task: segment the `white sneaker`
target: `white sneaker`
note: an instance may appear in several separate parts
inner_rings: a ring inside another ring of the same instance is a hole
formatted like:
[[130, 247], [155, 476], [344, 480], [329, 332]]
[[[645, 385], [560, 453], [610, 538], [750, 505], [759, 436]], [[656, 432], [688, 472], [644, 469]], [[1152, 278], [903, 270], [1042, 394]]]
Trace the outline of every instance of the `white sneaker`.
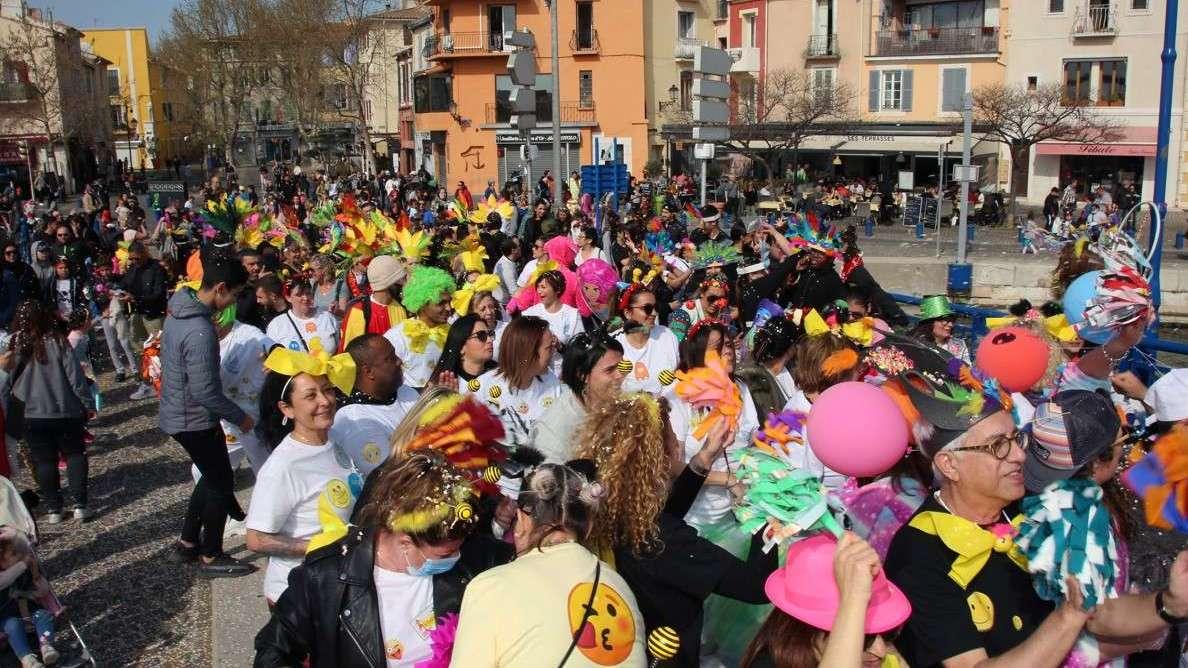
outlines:
[[155, 392], [150, 386], [142, 384], [138, 389], [131, 394], [130, 399], [133, 400], [142, 400], [154, 397], [155, 396]]
[[58, 651], [50, 642], [47, 641], [40, 644], [41, 654], [41, 659], [46, 666], [56, 664], [60, 658], [60, 654]]
[[61, 512], [51, 512], [46, 514], [46, 523], [52, 525], [60, 524], [63, 520], [63, 516]]
[[224, 539], [227, 539], [235, 537], [242, 537], [246, 536], [246, 521], [238, 521], [229, 518], [226, 523], [224, 534]]

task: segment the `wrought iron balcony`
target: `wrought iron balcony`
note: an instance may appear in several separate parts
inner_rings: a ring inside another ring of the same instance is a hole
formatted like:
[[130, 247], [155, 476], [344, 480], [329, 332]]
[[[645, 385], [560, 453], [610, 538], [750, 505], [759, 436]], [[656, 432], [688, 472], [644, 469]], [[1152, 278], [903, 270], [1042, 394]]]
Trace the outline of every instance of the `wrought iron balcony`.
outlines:
[[1091, 6], [1079, 8], [1075, 17], [1072, 33], [1074, 37], [1088, 38], [1099, 37], [1114, 37], [1118, 32], [1116, 7], [1111, 6]]
[[678, 37], [674, 49], [674, 57], [679, 60], [693, 60], [698, 48], [706, 45], [705, 41], [694, 38]]
[[876, 33], [874, 56], [908, 56], [995, 53], [999, 52], [999, 28], [995, 26], [966, 28], [936, 28], [881, 30]]
[[[593, 100], [581, 101], [560, 101], [561, 124], [582, 125], [592, 125], [597, 122], [595, 104]], [[509, 124], [511, 116], [511, 108], [510, 103], [496, 102], [485, 104], [485, 125]], [[542, 124], [552, 124], [551, 102], [547, 96], [541, 95], [537, 99], [536, 111], [537, 121]]]
[[452, 32], [447, 34], [436, 34], [426, 39], [423, 56], [427, 58], [440, 58], [453, 57], [502, 55], [512, 51], [510, 45], [505, 49], [503, 33], [486, 32]]
[[809, 37], [809, 41], [805, 53], [806, 58], [836, 58], [840, 56], [840, 52], [838, 46], [838, 38], [837, 34], [814, 34]]
[[596, 54], [600, 52], [600, 45], [597, 30], [591, 28], [587, 29], [575, 29], [571, 35], [570, 46], [570, 50], [575, 54]]

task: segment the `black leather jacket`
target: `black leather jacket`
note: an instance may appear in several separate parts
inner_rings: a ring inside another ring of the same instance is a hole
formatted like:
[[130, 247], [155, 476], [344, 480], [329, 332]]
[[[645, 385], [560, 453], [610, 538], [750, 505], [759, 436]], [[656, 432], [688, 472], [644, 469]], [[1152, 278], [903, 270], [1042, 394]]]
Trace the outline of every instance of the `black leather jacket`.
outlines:
[[[290, 572], [288, 587], [273, 609], [271, 619], [255, 638], [255, 667], [301, 666], [307, 656], [312, 667], [379, 668], [386, 666], [377, 596], [373, 578], [374, 556], [374, 531], [352, 526], [344, 538], [309, 554], [303, 564]], [[511, 560], [513, 548], [488, 536], [475, 534], [462, 545], [460, 561], [449, 572], [434, 576], [433, 589], [434, 610], [437, 617], [458, 612], [466, 584], [481, 572]]]

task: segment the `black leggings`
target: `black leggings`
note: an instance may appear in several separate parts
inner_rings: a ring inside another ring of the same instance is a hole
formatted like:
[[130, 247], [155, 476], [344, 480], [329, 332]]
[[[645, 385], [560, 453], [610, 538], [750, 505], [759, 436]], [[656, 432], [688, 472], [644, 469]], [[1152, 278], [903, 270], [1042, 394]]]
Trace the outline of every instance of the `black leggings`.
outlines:
[[47, 512], [61, 512], [63, 508], [63, 496], [61, 490], [58, 464], [60, 455], [66, 459], [69, 488], [76, 507], [85, 507], [87, 503], [87, 489], [88, 463], [83, 443], [84, 423], [83, 418], [51, 419], [25, 418], [25, 437], [34, 466], [34, 471], [39, 490], [46, 502]]
[[215, 557], [223, 553], [223, 537], [226, 521], [229, 515], [237, 520], [243, 520], [245, 516], [234, 495], [234, 475], [230, 465], [224, 432], [220, 426], [205, 430], [171, 435], [186, 451], [199, 471], [201, 476], [191, 495], [181, 531], [181, 540], [191, 544], [199, 545], [202, 556]]

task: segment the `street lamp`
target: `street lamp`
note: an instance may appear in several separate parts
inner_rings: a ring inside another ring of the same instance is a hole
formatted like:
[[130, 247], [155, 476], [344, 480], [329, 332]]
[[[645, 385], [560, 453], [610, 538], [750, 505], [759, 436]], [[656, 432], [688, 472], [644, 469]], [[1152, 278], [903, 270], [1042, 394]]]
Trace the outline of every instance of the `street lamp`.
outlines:
[[126, 146], [128, 150], [128, 157], [127, 170], [128, 174], [133, 174], [133, 157], [132, 144], [136, 134], [137, 122], [135, 118], [129, 117], [127, 124], [128, 128], [126, 140]]
[[662, 113], [672, 110], [680, 101], [678, 98], [679, 90], [677, 86], [673, 83], [668, 90], [668, 101], [663, 103], [663, 101], [658, 104], [658, 110]]

